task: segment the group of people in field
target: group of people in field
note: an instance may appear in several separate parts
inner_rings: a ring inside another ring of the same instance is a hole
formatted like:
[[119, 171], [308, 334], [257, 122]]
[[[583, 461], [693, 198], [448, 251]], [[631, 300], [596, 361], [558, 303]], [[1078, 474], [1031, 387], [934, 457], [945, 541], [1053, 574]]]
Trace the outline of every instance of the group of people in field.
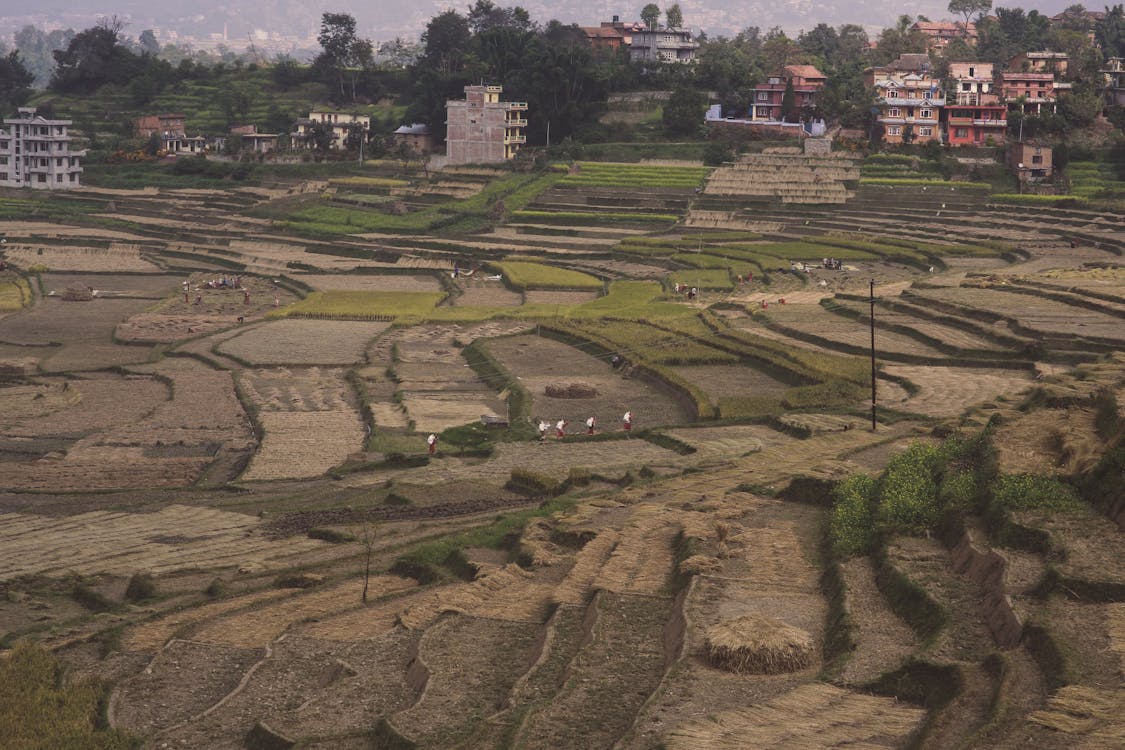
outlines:
[[[567, 428], [570, 424], [564, 419], [559, 419], [554, 424], [555, 437], [562, 438], [568, 436]], [[538, 427], [539, 441], [545, 441], [552, 428], [551, 422], [544, 420], [539, 420]], [[598, 430], [598, 422], [596, 416], [592, 415], [585, 420], [586, 435], [595, 435]], [[630, 432], [632, 428], [633, 418], [631, 411], [626, 411], [622, 418], [622, 429], [626, 432]]]

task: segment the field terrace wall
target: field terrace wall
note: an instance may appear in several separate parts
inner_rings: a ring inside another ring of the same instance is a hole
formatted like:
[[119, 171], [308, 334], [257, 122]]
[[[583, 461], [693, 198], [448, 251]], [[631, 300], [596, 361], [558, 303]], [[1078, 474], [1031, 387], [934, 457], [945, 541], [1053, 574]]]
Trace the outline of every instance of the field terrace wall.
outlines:
[[709, 177], [703, 192], [706, 196], [724, 196], [778, 200], [784, 203], [831, 204], [843, 204], [851, 195], [844, 182], [857, 181], [860, 176], [858, 161], [849, 157], [813, 156], [790, 154], [754, 154], [741, 157], [736, 163], [716, 169]]

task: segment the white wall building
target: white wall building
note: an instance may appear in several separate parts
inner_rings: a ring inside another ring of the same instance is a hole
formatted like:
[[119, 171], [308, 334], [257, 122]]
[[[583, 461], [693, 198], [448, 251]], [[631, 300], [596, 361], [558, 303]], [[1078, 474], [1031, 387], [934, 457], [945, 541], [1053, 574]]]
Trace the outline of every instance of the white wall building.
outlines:
[[35, 189], [72, 189], [80, 186], [80, 160], [87, 152], [71, 150], [68, 130], [73, 121], [48, 119], [36, 114], [36, 108], [20, 107], [16, 118], [4, 118], [4, 128], [0, 128], [0, 187], [29, 187]]

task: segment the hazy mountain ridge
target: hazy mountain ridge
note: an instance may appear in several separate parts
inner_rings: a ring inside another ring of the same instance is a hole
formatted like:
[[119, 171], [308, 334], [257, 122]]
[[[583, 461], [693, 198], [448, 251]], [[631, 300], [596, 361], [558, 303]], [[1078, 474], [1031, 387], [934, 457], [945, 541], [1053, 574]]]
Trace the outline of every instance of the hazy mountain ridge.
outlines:
[[[359, 0], [321, 0], [311, 3], [298, 0], [245, 0], [235, 5], [217, 0], [200, 0], [180, 12], [142, 0], [71, 0], [65, 3], [50, 4], [33, 9], [4, 9], [0, 14], [0, 33], [6, 35], [29, 23], [42, 27], [69, 27], [79, 30], [95, 24], [100, 16], [115, 15], [127, 22], [126, 33], [136, 37], [143, 29], [158, 28], [201, 39], [226, 31], [228, 40], [244, 39], [256, 30], [301, 37], [315, 36], [322, 11], [345, 12], [355, 15], [361, 33], [379, 42], [397, 37], [417, 38], [431, 17], [451, 7], [463, 11], [472, 4], [467, 0], [451, 3], [445, 0], [380, 0], [376, 4]], [[851, 22], [874, 30], [894, 23], [900, 14], [922, 14], [933, 20], [949, 18], [946, 1], [930, 0], [910, 4], [888, 0], [858, 0], [844, 4], [827, 3], [814, 0], [784, 0], [775, 3], [764, 0], [680, 0], [686, 25], [713, 35], [730, 36], [751, 25], [764, 30], [778, 25], [792, 34], [824, 22], [833, 26]], [[563, 22], [594, 25], [615, 15], [636, 21], [645, 2], [610, 3], [599, 0], [560, 0], [556, 2], [528, 1], [496, 3], [500, 5], [523, 5], [541, 24], [554, 18]], [[1004, 7], [1022, 7], [1053, 15], [1071, 4], [1070, 0], [1048, 0], [1040, 3], [996, 3]], [[663, 8], [673, 3], [657, 2]]]

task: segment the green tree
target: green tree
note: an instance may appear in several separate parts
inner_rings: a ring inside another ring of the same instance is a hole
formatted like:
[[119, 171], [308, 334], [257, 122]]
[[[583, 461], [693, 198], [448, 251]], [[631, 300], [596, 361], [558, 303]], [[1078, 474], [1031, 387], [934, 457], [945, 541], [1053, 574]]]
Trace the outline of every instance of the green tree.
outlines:
[[332, 72], [337, 80], [340, 96], [345, 95], [344, 75], [352, 56], [353, 47], [358, 41], [355, 18], [349, 14], [325, 12], [322, 16], [321, 27], [317, 39], [323, 50], [314, 63], [319, 67]]
[[796, 114], [796, 98], [793, 84], [791, 79], [786, 79], [786, 83], [782, 98], [781, 109], [783, 121], [794, 121]]
[[138, 45], [143, 52], [154, 56], [159, 54], [161, 49], [152, 29], [146, 29], [141, 32], [138, 41]]
[[702, 129], [707, 100], [703, 94], [693, 87], [684, 86], [673, 91], [664, 107], [662, 118], [663, 124], [670, 134], [677, 136], [687, 136], [696, 134]]
[[649, 3], [643, 7], [640, 13], [640, 17], [648, 29], [657, 29], [661, 12], [658, 6], [654, 3]]
[[668, 28], [679, 29], [683, 28], [684, 19], [680, 5], [678, 3], [670, 6], [664, 12], [666, 25]]
[[950, 13], [963, 16], [966, 27], [974, 15], [978, 16], [982, 16], [992, 8], [992, 0], [950, 0], [947, 8]]
[[115, 17], [111, 19], [105, 19], [98, 24], [75, 35], [65, 49], [53, 52], [56, 66], [49, 88], [64, 93], [92, 93], [106, 83], [127, 84], [140, 69], [139, 58], [121, 44], [120, 32], [123, 24]]
[[6, 108], [22, 105], [30, 97], [34, 76], [30, 70], [23, 64], [20, 54], [17, 50], [13, 50], [5, 56], [0, 58], [0, 107]]
[[1125, 55], [1125, 9], [1119, 4], [1107, 9], [1103, 18], [1095, 27], [1095, 39], [1103, 51], [1106, 57], [1120, 57]]

